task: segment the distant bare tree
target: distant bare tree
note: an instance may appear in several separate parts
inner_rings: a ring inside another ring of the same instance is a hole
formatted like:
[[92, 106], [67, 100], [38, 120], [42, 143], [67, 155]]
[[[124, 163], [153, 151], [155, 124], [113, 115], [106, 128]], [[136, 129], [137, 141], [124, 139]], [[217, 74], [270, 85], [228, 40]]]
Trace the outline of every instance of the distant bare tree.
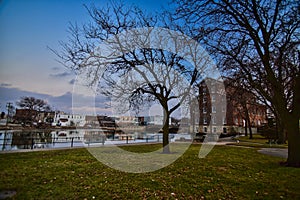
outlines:
[[47, 102], [41, 99], [40, 99], [33, 97], [21, 97], [21, 99], [15, 103], [20, 107], [20, 108], [32, 110], [41, 111], [50, 111], [51, 109]]
[[5, 115], [5, 112], [1, 112], [1, 119], [4, 119]]
[[47, 111], [51, 111], [51, 109], [47, 102], [41, 99], [40, 99], [33, 97], [21, 97], [19, 101], [16, 102], [16, 105], [23, 109], [27, 110], [28, 111], [23, 113], [25, 114], [22, 116], [15, 116], [18, 118], [15, 120], [19, 120], [23, 122], [28, 122], [33, 123], [36, 118], [38, 114], [38, 112]]
[[236, 0], [232, 1], [226, 0], [214, 1], [206, 0], [202, 1], [198, 0], [178, 0], [177, 3], [176, 17], [189, 25], [191, 34], [200, 41], [204, 42], [222, 66], [226, 67], [226, 74], [237, 74], [246, 81], [248, 85], [254, 89], [257, 93], [265, 98], [273, 107], [287, 132], [288, 140], [288, 155], [287, 164], [293, 166], [300, 166], [300, 136], [299, 129], [300, 107], [300, 71], [299, 66], [300, 22], [299, 18], [300, 2], [296, 1], [269, 0], [265, 1], [249, 0], [244, 1]]

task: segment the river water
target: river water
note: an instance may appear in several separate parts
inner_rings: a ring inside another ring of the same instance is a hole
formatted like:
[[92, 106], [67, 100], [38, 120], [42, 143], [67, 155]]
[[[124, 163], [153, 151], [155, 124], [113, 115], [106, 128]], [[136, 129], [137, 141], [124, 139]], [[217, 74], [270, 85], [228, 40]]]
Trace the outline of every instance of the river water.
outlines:
[[[105, 133], [100, 129], [75, 129], [65, 130], [59, 129], [61, 130], [32, 130], [28, 131], [20, 130], [0, 130], [0, 151], [11, 151], [23, 149], [33, 149], [56, 148], [79, 147], [99, 146], [108, 145], [130, 144], [137, 143], [158, 143], [162, 142], [162, 134], [158, 133], [147, 133], [135, 132], [128, 134], [115, 134], [113, 133], [109, 134]], [[169, 137], [171, 142], [184, 138], [188, 140], [192, 138], [187, 134], [171, 134], [171, 132]]]

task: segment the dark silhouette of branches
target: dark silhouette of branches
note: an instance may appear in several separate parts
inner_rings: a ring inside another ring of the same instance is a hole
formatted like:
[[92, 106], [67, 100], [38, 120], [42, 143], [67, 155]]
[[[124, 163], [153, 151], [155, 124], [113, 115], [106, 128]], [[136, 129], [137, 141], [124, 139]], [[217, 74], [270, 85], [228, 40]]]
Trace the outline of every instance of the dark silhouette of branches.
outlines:
[[119, 104], [113, 106], [123, 113], [129, 110], [138, 111], [142, 106], [156, 102], [160, 104], [164, 111], [163, 140], [164, 153], [169, 153], [169, 125], [170, 115], [181, 106], [186, 108], [192, 92], [193, 85], [199, 82], [200, 76], [206, 69], [210, 61], [208, 57], [187, 37], [182, 34], [164, 28], [160, 29], [152, 28], [158, 25], [165, 24], [164, 16], [156, 16], [144, 13], [140, 9], [120, 3], [114, 3], [104, 8], [86, 7], [91, 18], [91, 22], [86, 24], [82, 28], [74, 24], [70, 26], [70, 39], [66, 42], [61, 42], [62, 48], [60, 52], [53, 50], [63, 64], [74, 71], [78, 74], [84, 73], [86, 78], [86, 86], [97, 86], [97, 90]]
[[299, 11], [300, 5], [299, 1], [285, 1], [279, 0], [259, 1], [253, 0], [241, 1], [237, 0], [233, 1], [224, 0], [216, 1], [211, 1], [185, 0], [183, 1], [175, 1], [178, 6], [176, 12], [176, 18], [184, 21], [189, 24], [190, 30], [189, 32], [194, 34], [193, 37], [204, 43], [212, 54], [218, 61], [220, 66], [224, 67], [226, 75], [236, 76], [242, 79], [258, 94], [262, 96], [265, 101], [270, 103], [274, 109], [287, 132], [289, 143], [289, 154], [287, 162], [290, 165], [300, 166], [300, 156], [299, 152], [300, 138], [299, 128], [300, 108], [300, 75], [299, 60], [300, 28]]

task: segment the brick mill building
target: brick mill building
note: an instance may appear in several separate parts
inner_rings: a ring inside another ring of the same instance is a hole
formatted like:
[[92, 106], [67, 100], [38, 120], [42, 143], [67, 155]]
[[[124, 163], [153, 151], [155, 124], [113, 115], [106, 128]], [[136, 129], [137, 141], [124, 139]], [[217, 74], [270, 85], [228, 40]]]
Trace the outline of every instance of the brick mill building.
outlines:
[[236, 133], [245, 133], [245, 126], [249, 127], [249, 121], [247, 124], [247, 115], [249, 116], [250, 126], [251, 124], [253, 134], [257, 132], [257, 127], [261, 126], [261, 125], [266, 123], [266, 106], [258, 103], [257, 98], [251, 93], [243, 89], [239, 86], [234, 84], [228, 79], [223, 82], [211, 79], [207, 79], [199, 84], [199, 90], [199, 132], [210, 133], [222, 133], [226, 134], [235, 132]]

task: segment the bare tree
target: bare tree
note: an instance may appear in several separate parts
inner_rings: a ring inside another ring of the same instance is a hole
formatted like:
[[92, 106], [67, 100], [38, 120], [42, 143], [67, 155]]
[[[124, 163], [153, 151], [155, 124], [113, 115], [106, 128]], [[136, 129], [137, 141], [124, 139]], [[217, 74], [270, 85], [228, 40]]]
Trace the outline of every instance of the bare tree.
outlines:
[[24, 109], [34, 110], [39, 111], [50, 111], [51, 109], [47, 102], [41, 99], [40, 99], [33, 97], [21, 97], [21, 98], [16, 104], [20, 107]]
[[244, 87], [244, 86], [241, 80], [237, 79], [230, 78], [227, 82], [227, 86], [225, 86], [231, 89], [227, 89], [230, 91], [230, 95], [226, 96], [228, 97], [228, 101], [230, 101], [237, 110], [239, 114], [245, 121], [245, 136], [248, 136], [248, 129], [249, 131], [249, 139], [253, 139], [251, 120], [249, 114], [249, 106], [253, 105], [255, 100], [255, 99], [251, 98], [254, 97], [253, 93]]
[[165, 28], [157, 29], [152, 27], [165, 23], [157, 19], [160, 17], [147, 15], [140, 10], [134, 7], [128, 7], [122, 4], [112, 4], [105, 8], [100, 8], [92, 7], [87, 9], [92, 19], [91, 23], [85, 25], [81, 28], [75, 25], [70, 27], [71, 37], [70, 41], [61, 43], [63, 48], [62, 52], [53, 51], [59, 56], [61, 62], [68, 67], [77, 71], [77, 73], [84, 73], [87, 85], [96, 86], [97, 90], [109, 97], [114, 101], [119, 103], [117, 109], [123, 109], [123, 113], [129, 110], [139, 110], [142, 105], [156, 102], [160, 104], [163, 109], [164, 118], [163, 127], [163, 153], [169, 153], [169, 122], [171, 114], [180, 107], [183, 109], [188, 107], [190, 97], [193, 85], [197, 84], [201, 74], [208, 67], [212, 66], [208, 57], [191, 39], [178, 32], [171, 31]]
[[[100, 87], [103, 93], [111, 98], [113, 102], [117, 102], [117, 104], [113, 107], [118, 109], [120, 114], [130, 110], [138, 112], [152, 103], [157, 102], [163, 109], [163, 144], [165, 153], [169, 152], [168, 144], [169, 142], [169, 128], [171, 114], [179, 108], [184, 109], [189, 109], [189, 98], [192, 93], [191, 87], [196, 81], [198, 74], [195, 69], [189, 69], [180, 62], [183, 59], [171, 53], [160, 50], [140, 49], [142, 50], [131, 52], [134, 59], [127, 59], [118, 64], [110, 65], [106, 70], [103, 77], [104, 85]], [[187, 111], [181, 111], [187, 115], [188, 115]], [[116, 77], [121, 77], [117, 79]]]
[[15, 116], [18, 118], [15, 120], [19, 120], [24, 122], [28, 122], [33, 123], [36, 118], [39, 112], [46, 111], [51, 111], [51, 109], [48, 103], [45, 101], [41, 99], [38, 99], [34, 97], [21, 97], [19, 101], [16, 102], [16, 105], [23, 109], [27, 110], [26, 112], [22, 112], [24, 113], [20, 116]]
[[[251, 87], [245, 79], [244, 77], [237, 73], [232, 75], [230, 85], [234, 85], [237, 81], [239, 87], [247, 93], [250, 93], [256, 100], [256, 102], [252, 102], [253, 98], [249, 98], [249, 94], [248, 96], [243, 95], [243, 93], [238, 93], [237, 95], [240, 100], [240, 103], [250, 101], [250, 104], [255, 104], [257, 103], [265, 105], [268, 110], [269, 108], [269, 112], [273, 114], [275, 118], [276, 124], [276, 133], [277, 134], [272, 137], [276, 138], [276, 143], [279, 144], [285, 144], [287, 139], [285, 131], [282, 123], [281, 122], [276, 110], [273, 104], [270, 102], [261, 94], [256, 89]], [[248, 112], [247, 108], [240, 111], [243, 116], [246, 116], [245, 110], [246, 111]], [[245, 119], [246, 123], [247, 121], [247, 127], [250, 122], [250, 121]], [[249, 127], [249, 132], [251, 129], [251, 127]], [[248, 105], [244, 103], [243, 103], [243, 105]], [[247, 137], [247, 133], [246, 131], [246, 135]], [[227, 69], [226, 67], [225, 70]]]
[[287, 132], [288, 140], [288, 155], [287, 164], [293, 166], [300, 166], [300, 153], [299, 149], [300, 145], [299, 120], [300, 116], [300, 80], [299, 57], [299, 49], [300, 23], [299, 16], [300, 1], [287, 1], [277, 0], [261, 1], [251, 0], [243, 1], [237, 0], [231, 1], [227, 0], [213, 1], [183, 0], [185, 1], [177, 1], [178, 7], [176, 13], [177, 18], [184, 19], [190, 26], [191, 33], [200, 40], [205, 42], [207, 46], [220, 62], [220, 66], [225, 66], [228, 74], [238, 74], [258, 93], [271, 103]]

